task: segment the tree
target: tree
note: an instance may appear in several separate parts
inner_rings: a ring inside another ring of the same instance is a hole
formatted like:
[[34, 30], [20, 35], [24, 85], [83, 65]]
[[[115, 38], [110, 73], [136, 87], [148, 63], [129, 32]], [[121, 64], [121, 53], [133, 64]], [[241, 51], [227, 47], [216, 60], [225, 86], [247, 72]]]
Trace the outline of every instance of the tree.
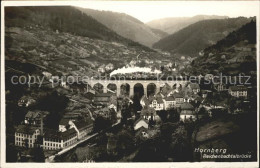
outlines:
[[161, 66], [160, 68], [163, 73], [164, 70], [164, 66]]
[[133, 136], [131, 131], [127, 129], [124, 129], [118, 133], [117, 149], [118, 153], [122, 153], [126, 151], [131, 149], [133, 147], [134, 143], [134, 136]]
[[63, 115], [64, 114], [64, 110], [66, 107], [69, 101], [69, 99], [64, 95], [60, 95], [55, 91], [51, 92], [44, 96], [39, 98], [38, 103], [36, 108], [40, 110], [48, 111], [51, 113], [47, 116], [46, 120], [46, 124], [44, 124], [50, 128], [57, 129], [58, 127], [58, 123], [55, 121], [59, 121]]
[[6, 162], [16, 162], [18, 158], [17, 157], [18, 152], [15, 147], [16, 146], [7, 145], [6, 148]]
[[179, 126], [174, 132], [171, 136], [172, 141], [170, 146], [172, 153], [171, 151], [172, 157], [173, 157], [175, 161], [190, 161], [192, 156], [192, 154], [188, 139], [187, 135], [187, 131], [185, 130], [184, 126]]
[[103, 130], [110, 127], [111, 126], [111, 122], [103, 117], [101, 116], [99, 116], [95, 119], [94, 124], [93, 130], [96, 132]]
[[167, 123], [162, 124], [160, 128], [161, 132], [161, 137], [164, 139], [169, 140], [171, 139], [171, 135], [178, 126], [178, 124], [176, 123], [167, 122]]
[[192, 136], [192, 134], [195, 128], [195, 124], [192, 119], [190, 122], [186, 122], [184, 126], [186, 130], [188, 140], [189, 139], [190, 140]]
[[158, 114], [161, 119], [162, 122], [166, 122], [168, 118], [168, 112], [165, 110], [161, 110], [157, 112], [159, 113]]
[[117, 114], [115, 110], [114, 109], [110, 109], [111, 116], [110, 114], [111, 118], [110, 119], [111, 121], [111, 123], [116, 123], [117, 121]]
[[[134, 107], [136, 106], [132, 107], [134, 106], [131, 104], [129, 104], [129, 100], [126, 98], [124, 98], [122, 102], [121, 116], [122, 116], [121, 122], [124, 123], [125, 123], [128, 118], [132, 117], [133, 113], [132, 115], [133, 108], [136, 108]], [[139, 103], [140, 105], [140, 102]]]
[[72, 162], [78, 162], [78, 158], [76, 153], [73, 153], [72, 157], [71, 158]]
[[29, 146], [29, 144], [28, 139], [26, 139], [28, 138], [24, 139], [24, 145], [27, 150]]
[[45, 157], [44, 152], [42, 148], [38, 146], [37, 146], [35, 147], [34, 147], [32, 152], [33, 160], [33, 161], [38, 162], [45, 162]]
[[168, 122], [169, 121], [170, 122], [178, 122], [180, 119], [180, 115], [177, 110], [176, 108], [172, 108], [168, 110], [169, 116]]

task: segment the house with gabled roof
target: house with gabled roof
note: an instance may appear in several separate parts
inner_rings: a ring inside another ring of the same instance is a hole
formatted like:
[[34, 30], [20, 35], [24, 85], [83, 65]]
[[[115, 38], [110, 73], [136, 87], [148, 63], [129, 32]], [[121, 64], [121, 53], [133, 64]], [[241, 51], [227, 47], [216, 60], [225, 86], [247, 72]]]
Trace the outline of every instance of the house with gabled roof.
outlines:
[[105, 105], [106, 106], [114, 102], [111, 102], [115, 100], [116, 100], [116, 96], [114, 94], [110, 93], [98, 93], [100, 94], [96, 94], [93, 99], [93, 104], [97, 106], [101, 106]]
[[173, 95], [174, 98], [176, 102], [175, 105], [176, 107], [180, 107], [180, 106], [184, 101], [184, 97], [182, 93], [175, 92]]
[[174, 97], [172, 96], [168, 96], [170, 97], [166, 97], [164, 100], [165, 108], [165, 110], [170, 109], [170, 108], [175, 107], [176, 103], [176, 101]]
[[23, 96], [23, 98], [22, 96], [18, 102], [18, 106], [23, 107], [23, 106], [28, 107], [33, 105], [37, 103], [36, 102], [35, 98], [34, 98], [31, 96]]
[[59, 123], [59, 131], [61, 132], [65, 132], [69, 126], [69, 121], [72, 121], [70, 119], [66, 118], [62, 118]]
[[34, 111], [29, 111], [26, 113], [24, 123], [27, 124], [31, 125], [40, 126], [41, 122], [41, 117], [43, 120], [44, 121], [46, 117], [49, 113], [50, 112], [44, 111], [36, 110]]
[[43, 149], [46, 150], [56, 150], [65, 148], [74, 144], [77, 142], [77, 133], [74, 127], [63, 132], [59, 132], [55, 130], [49, 129], [45, 130], [43, 137]]
[[74, 128], [76, 130], [78, 139], [81, 139], [87, 136], [87, 134], [91, 132], [93, 127], [93, 121], [90, 119], [86, 121], [83, 120], [77, 121], [72, 122], [74, 121], [69, 121], [70, 128]]
[[164, 101], [161, 94], [159, 93], [154, 96], [152, 96], [146, 97], [145, 95], [141, 98], [140, 103], [143, 108], [148, 107], [148, 106], [155, 109], [156, 111], [163, 110], [165, 108], [164, 105]]
[[199, 84], [195, 83], [191, 83], [190, 82], [189, 87], [192, 91], [194, 94], [198, 94], [200, 92], [200, 88]]
[[150, 105], [148, 106], [153, 108], [157, 111], [162, 110], [164, 110], [164, 102], [162, 96], [159, 94], [158, 94], [154, 96], [152, 100]]
[[134, 130], [138, 130], [144, 128], [144, 129], [148, 129], [149, 125], [149, 124], [148, 120], [141, 117], [139, 119], [135, 121], [133, 127], [134, 125]]
[[15, 135], [15, 145], [18, 146], [32, 148], [34, 147], [37, 140], [37, 138], [40, 134], [40, 129], [37, 127], [26, 125], [20, 125], [16, 128]]
[[103, 73], [105, 72], [105, 65], [103, 64], [98, 68], [98, 72]]
[[143, 117], [145, 119], [149, 120], [153, 120], [157, 119], [158, 115], [156, 113], [155, 109], [151, 107], [147, 106], [146, 107], [142, 109], [140, 113], [141, 117]]
[[163, 98], [171, 95], [174, 93], [174, 89], [168, 84], [166, 83], [162, 88], [160, 92]]
[[185, 122], [186, 121], [192, 120], [192, 121], [196, 120], [196, 115], [194, 107], [189, 103], [188, 102], [184, 102], [183, 105], [182, 103], [180, 107], [181, 111], [180, 116], [180, 120]]

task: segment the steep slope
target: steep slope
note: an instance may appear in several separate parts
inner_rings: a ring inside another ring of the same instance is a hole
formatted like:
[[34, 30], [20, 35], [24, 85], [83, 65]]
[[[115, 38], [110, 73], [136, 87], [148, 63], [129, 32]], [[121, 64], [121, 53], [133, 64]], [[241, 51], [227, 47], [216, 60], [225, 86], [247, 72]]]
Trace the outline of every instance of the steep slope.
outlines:
[[217, 42], [216, 44], [204, 49], [201, 56], [197, 57], [191, 64], [191, 67], [185, 70], [189, 74], [201, 74], [212, 73], [214, 74], [221, 73], [229, 75], [237, 75], [241, 73], [252, 75], [256, 75], [256, 23], [255, 18], [252, 21], [244, 25], [236, 31], [232, 32], [225, 38]]
[[159, 49], [167, 51], [193, 57], [198, 55], [198, 52], [207, 47], [214, 44], [218, 41], [224, 38], [230, 32], [235, 30], [250, 21], [250, 18], [238, 17], [240, 18], [224, 19], [217, 19], [200, 21], [189, 26], [177, 32], [162, 39], [153, 45], [153, 47]]
[[219, 19], [224, 19], [229, 18], [225, 16], [207, 15], [196, 15], [198, 16], [190, 17], [176, 17], [164, 18], [155, 20], [145, 23], [149, 26], [153, 28], [161, 30], [170, 34], [174, 33], [192, 24], [202, 20]]
[[123, 43], [129, 45], [134, 45], [138, 46], [138, 44], [130, 40], [123, 38], [94, 19], [73, 7], [67, 6], [57, 6], [55, 7], [50, 6], [46, 7], [6, 7], [5, 10], [6, 23], [6, 27], [19, 27], [28, 28], [36, 26], [41, 27], [47, 28], [59, 32], [65, 32], [80, 36], [81, 36], [109, 41], [113, 41]]
[[124, 37], [140, 43], [147, 46], [151, 47], [153, 43], [154, 43], [161, 39], [162, 38], [162, 34], [160, 33], [156, 33], [152, 30], [146, 25], [137, 19], [133, 17], [123, 13], [120, 13], [108, 11], [101, 11], [89, 9], [81, 8], [77, 8], [82, 11], [86, 14], [91, 16], [101, 23], [108, 27], [110, 29], [114, 31], [118, 34]]
[[14, 65], [12, 68], [16, 67], [12, 62], [15, 61], [25, 63], [30, 63], [42, 67], [52, 73], [59, 72], [65, 74], [74, 74], [94, 76], [97, 72], [98, 67], [104, 64], [113, 63], [116, 68], [120, 68], [128, 63], [139, 54], [141, 59], [150, 59], [157, 60], [157, 58], [162, 58], [162, 54], [156, 52], [147, 47], [120, 36], [92, 18], [73, 7], [56, 7], [11, 7], [5, 8], [5, 56], [6, 62], [12, 60], [8, 66]]

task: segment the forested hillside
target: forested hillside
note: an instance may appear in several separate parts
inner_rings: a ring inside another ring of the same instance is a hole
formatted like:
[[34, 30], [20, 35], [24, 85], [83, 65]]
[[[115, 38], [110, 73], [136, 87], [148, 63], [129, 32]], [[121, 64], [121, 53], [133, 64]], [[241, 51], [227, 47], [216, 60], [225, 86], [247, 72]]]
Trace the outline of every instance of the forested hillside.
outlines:
[[177, 32], [162, 39], [153, 45], [154, 48], [156, 48], [167, 51], [193, 57], [197, 56], [199, 52], [205, 48], [210, 46], [214, 44], [225, 37], [231, 32], [239, 28], [246, 23], [250, 22], [251, 18], [238, 17], [240, 18], [222, 19], [206, 20], [195, 23]]
[[219, 41], [214, 45], [207, 48], [201, 53], [202, 55], [195, 59], [192, 63], [190, 67], [185, 70], [190, 74], [201, 74], [212, 73], [214, 74], [221, 73], [229, 75], [237, 75], [242, 73], [246, 74], [255, 75], [256, 73], [256, 22], [254, 18], [253, 20], [236, 31], [231, 32], [227, 37]]

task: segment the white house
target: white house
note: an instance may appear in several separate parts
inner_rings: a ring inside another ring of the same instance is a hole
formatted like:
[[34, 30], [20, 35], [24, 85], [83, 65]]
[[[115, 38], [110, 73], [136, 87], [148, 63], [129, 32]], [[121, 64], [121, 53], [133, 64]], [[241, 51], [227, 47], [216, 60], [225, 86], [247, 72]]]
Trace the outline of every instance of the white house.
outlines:
[[62, 118], [59, 123], [59, 131], [61, 132], [65, 132], [69, 126], [69, 123], [70, 119]]
[[164, 103], [162, 97], [155, 97], [152, 101], [150, 105], [148, 106], [153, 108], [157, 111], [162, 110], [164, 110]]
[[171, 68], [173, 65], [170, 61], [167, 65], [166, 63], [166, 67]]
[[56, 150], [65, 148], [74, 144], [77, 142], [77, 133], [75, 129], [73, 128], [71, 129], [69, 129], [64, 132], [58, 132], [54, 130], [48, 130], [44, 133], [43, 138], [43, 149], [46, 150]]
[[18, 106], [23, 106], [28, 107], [35, 104], [36, 102], [37, 101], [33, 98], [29, 96], [24, 96], [21, 98], [20, 99], [18, 102]]
[[98, 72], [100, 73], [104, 73], [105, 71], [105, 65], [104, 64], [102, 65], [98, 68]]
[[28, 111], [25, 116], [24, 123], [27, 124], [31, 125], [40, 126], [41, 122], [41, 118], [44, 121], [46, 117], [49, 113], [50, 112], [44, 111], [35, 110], [33, 111]]
[[174, 99], [175, 97], [176, 104], [175, 102], [176, 107], [180, 107], [180, 106], [184, 101], [184, 96], [180, 93], [175, 92], [173, 95]]
[[138, 119], [134, 124], [134, 130], [137, 130], [143, 127], [143, 128], [148, 129], [149, 125], [147, 120], [141, 117], [141, 118]]

